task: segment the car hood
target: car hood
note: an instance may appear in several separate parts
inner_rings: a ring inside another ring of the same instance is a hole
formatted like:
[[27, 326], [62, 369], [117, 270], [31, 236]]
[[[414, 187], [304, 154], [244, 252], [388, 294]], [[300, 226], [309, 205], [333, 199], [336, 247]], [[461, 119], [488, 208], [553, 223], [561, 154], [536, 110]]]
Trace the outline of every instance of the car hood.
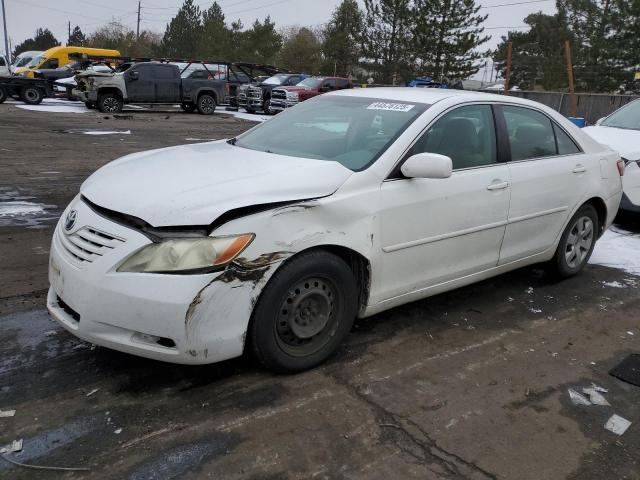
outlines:
[[354, 173], [337, 162], [297, 158], [256, 151], [230, 145], [225, 140], [207, 143], [186, 145], [131, 154], [113, 162], [98, 170], [82, 184], [81, 193], [90, 201], [102, 207], [137, 217], [155, 227], [208, 225], [227, 211], [241, 207], [322, 197], [332, 194]]
[[636, 130], [629, 130], [612, 127], [600, 126], [591, 126], [581, 129], [598, 142], [611, 148], [619, 152], [622, 157], [629, 160], [635, 161], [640, 159], [640, 131]]
[[101, 72], [89, 71], [85, 71], [77, 74], [76, 77], [112, 77], [116, 75], [116, 73], [114, 72]]

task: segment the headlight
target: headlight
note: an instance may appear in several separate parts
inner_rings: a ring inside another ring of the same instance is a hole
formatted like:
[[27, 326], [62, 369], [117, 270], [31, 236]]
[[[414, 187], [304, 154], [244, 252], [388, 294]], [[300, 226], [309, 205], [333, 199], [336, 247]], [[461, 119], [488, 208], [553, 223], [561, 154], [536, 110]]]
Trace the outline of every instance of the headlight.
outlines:
[[230, 263], [234, 259], [249, 245], [254, 238], [254, 234], [244, 234], [236, 236], [196, 238], [173, 239], [149, 245], [129, 257], [116, 271], [121, 272], [158, 273], [200, 273], [212, 270]]
[[287, 99], [293, 101], [298, 101], [299, 97], [298, 93], [296, 92], [288, 92], [287, 95]]

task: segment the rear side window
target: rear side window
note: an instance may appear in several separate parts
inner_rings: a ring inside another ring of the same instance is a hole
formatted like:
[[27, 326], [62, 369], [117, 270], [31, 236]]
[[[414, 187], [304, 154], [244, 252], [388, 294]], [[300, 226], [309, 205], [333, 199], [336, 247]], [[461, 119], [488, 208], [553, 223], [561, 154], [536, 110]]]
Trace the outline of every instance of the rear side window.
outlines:
[[171, 66], [154, 66], [154, 74], [157, 79], [172, 79], [176, 78], [176, 69]]
[[350, 87], [350, 81], [347, 79], [338, 79], [338, 88], [341, 89], [345, 89]]
[[511, 150], [511, 161], [531, 159], [556, 155], [557, 153], [555, 138], [553, 127], [551, 120], [541, 113], [531, 109], [518, 107], [504, 106], [503, 109]]
[[335, 79], [328, 79], [323, 82], [323, 87], [329, 87], [330, 89], [335, 90], [337, 87], [337, 80]]
[[421, 153], [435, 153], [449, 156], [452, 160], [454, 169], [471, 168], [485, 166], [497, 163], [495, 130], [492, 109], [490, 105], [470, 105], [457, 108], [438, 119], [434, 125], [427, 130], [411, 149], [410, 155]]
[[573, 154], [580, 153], [580, 150], [572, 139], [559, 126], [554, 123], [553, 126], [556, 137], [558, 150], [558, 155], [568, 155]]

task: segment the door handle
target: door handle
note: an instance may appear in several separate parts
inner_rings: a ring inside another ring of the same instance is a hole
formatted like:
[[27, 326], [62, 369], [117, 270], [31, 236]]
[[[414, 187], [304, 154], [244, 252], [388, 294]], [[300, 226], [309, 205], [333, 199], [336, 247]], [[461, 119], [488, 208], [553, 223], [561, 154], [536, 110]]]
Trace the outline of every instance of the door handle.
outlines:
[[509, 186], [509, 182], [506, 181], [502, 182], [493, 183], [488, 186], [487, 185], [487, 190], [491, 191], [504, 189], [508, 187]]
[[574, 173], [581, 173], [586, 172], [587, 169], [581, 164], [577, 164], [573, 170], [571, 171]]

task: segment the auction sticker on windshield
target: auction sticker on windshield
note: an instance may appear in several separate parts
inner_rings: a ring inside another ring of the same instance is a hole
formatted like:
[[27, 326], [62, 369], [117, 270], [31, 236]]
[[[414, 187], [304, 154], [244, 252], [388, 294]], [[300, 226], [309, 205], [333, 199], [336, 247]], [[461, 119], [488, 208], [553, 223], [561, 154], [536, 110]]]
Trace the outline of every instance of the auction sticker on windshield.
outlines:
[[399, 111], [397, 112], [407, 112], [414, 108], [415, 105], [411, 104], [395, 103], [380, 102], [376, 102], [368, 106], [367, 109], [372, 110]]

